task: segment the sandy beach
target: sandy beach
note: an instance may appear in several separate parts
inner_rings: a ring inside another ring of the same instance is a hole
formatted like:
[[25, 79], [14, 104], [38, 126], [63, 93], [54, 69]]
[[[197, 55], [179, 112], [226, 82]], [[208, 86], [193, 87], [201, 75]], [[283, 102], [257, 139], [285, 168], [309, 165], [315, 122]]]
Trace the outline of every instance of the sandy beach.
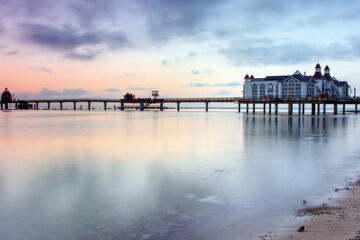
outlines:
[[[286, 228], [283, 233], [279, 232], [277, 237], [271, 234], [264, 236], [260, 236], [260, 239], [293, 240], [313, 240], [317, 239], [336, 240], [360, 240], [360, 181], [348, 184], [347, 186], [342, 189], [335, 189], [335, 191], [343, 191], [344, 195], [338, 199], [331, 202], [333, 203], [316, 206], [309, 206], [305, 203], [303, 208], [298, 211], [298, 216], [307, 216], [305, 220], [299, 221], [297, 226]], [[304, 226], [304, 232], [299, 232], [297, 231], [300, 226]]]

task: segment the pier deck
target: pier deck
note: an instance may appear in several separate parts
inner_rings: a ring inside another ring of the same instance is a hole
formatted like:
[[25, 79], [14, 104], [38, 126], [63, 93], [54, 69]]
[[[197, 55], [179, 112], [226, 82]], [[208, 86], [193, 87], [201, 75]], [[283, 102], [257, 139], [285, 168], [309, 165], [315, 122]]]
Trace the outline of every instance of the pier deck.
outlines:
[[[330, 99], [306, 98], [273, 98], [251, 99], [246, 99], [238, 97], [216, 98], [213, 98], [141, 98], [131, 99], [97, 98], [72, 98], [50, 99], [40, 99], [18, 100], [9, 102], [15, 104], [15, 109], [18, 109], [18, 104], [29, 104], [33, 107], [30, 109], [39, 109], [39, 103], [47, 103], [47, 109], [51, 109], [51, 103], [58, 103], [60, 106], [60, 110], [63, 110], [63, 103], [73, 103], [73, 110], [77, 109], [76, 103], [88, 103], [88, 110], [91, 110], [91, 103], [104, 103], [104, 110], [107, 110], [107, 103], [120, 103], [120, 109], [125, 110], [125, 104], [139, 104], [139, 108], [141, 111], [153, 104], [159, 104], [159, 109], [164, 111], [164, 103], [177, 103], [177, 111], [180, 111], [181, 107], [181, 103], [205, 103], [205, 110], [208, 111], [209, 103], [233, 103], [238, 105], [238, 112], [241, 112], [241, 106], [245, 104], [246, 113], [249, 113], [250, 105], [252, 105], [252, 112], [255, 113], [256, 105], [261, 104], [263, 105], [263, 114], [267, 113], [271, 114], [273, 109], [275, 114], [278, 114], [278, 104], [288, 104], [288, 114], [293, 115], [293, 106], [298, 104], [298, 110], [299, 114], [305, 114], [305, 104], [311, 104], [311, 115], [320, 114], [320, 105], [323, 105], [323, 113], [326, 114], [326, 105], [333, 105], [333, 113], [337, 115], [338, 109], [338, 105], [342, 105], [342, 111], [344, 115], [346, 111], [346, 105], [354, 105], [355, 107], [354, 113], [358, 113], [358, 109], [357, 107], [360, 102], [360, 98]], [[5, 103], [1, 103], [1, 108], [2, 110]], [[266, 109], [268, 105], [268, 112]]]

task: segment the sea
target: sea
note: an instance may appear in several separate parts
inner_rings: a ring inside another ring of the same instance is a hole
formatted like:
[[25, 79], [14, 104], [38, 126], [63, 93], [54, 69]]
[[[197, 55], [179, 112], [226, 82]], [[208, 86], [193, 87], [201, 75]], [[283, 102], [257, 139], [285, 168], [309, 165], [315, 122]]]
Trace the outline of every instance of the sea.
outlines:
[[255, 114], [238, 113], [235, 109], [210, 109], [207, 113], [203, 110], [183, 109], [179, 112], [172, 110], [123, 111], [113, 110], [75, 111], [71, 110], [7, 111], [0, 112], [0, 240], [41, 240], [56, 239], [77, 240], [107, 239], [136, 240], [141, 239], [162, 240], [213, 240], [258, 239], [262, 234], [277, 233], [290, 228], [297, 210], [303, 207], [303, 199], [310, 205], [326, 203], [338, 193], [333, 189], [343, 187], [345, 183], [360, 176], [360, 116], [353, 113], [333, 115], [287, 115], [284, 111], [278, 115], [262, 115], [260, 110]]

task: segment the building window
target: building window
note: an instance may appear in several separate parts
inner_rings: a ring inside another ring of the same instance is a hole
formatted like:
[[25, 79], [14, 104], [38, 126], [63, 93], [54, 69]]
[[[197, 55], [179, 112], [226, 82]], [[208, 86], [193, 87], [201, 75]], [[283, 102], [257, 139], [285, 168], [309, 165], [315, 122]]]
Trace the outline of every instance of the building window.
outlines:
[[269, 84], [268, 87], [268, 96], [273, 96], [274, 94], [274, 88], [273, 84]]
[[309, 82], [307, 85], [307, 96], [309, 97], [313, 97], [314, 95], [314, 84], [313, 82]]
[[301, 95], [301, 83], [296, 81], [292, 79], [288, 80], [290, 81], [284, 82], [283, 87], [283, 97], [289, 97], [293, 98], [296, 97], [300, 97]]
[[252, 98], [257, 98], [258, 96], [257, 97], [258, 88], [257, 84], [253, 84], [252, 87]]
[[265, 84], [260, 84], [260, 98], [263, 98], [265, 95]]

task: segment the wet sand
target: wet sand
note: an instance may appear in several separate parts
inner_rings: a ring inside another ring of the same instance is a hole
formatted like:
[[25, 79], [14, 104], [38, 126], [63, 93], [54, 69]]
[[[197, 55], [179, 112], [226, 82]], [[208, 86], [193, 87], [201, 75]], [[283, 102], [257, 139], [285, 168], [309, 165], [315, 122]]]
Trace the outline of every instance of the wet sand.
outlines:
[[[307, 206], [304, 204], [304, 209], [299, 210], [298, 215], [307, 216], [306, 220], [298, 221], [298, 225], [287, 228], [277, 237], [269, 235], [265, 236], [260, 236], [260, 239], [287, 240], [315, 240], [319, 239], [334, 240], [360, 240], [360, 181], [350, 184], [343, 189], [339, 189], [338, 191], [344, 191], [344, 195], [329, 205], [311, 206]], [[302, 226], [305, 227], [303, 232], [297, 232], [298, 228]]]

